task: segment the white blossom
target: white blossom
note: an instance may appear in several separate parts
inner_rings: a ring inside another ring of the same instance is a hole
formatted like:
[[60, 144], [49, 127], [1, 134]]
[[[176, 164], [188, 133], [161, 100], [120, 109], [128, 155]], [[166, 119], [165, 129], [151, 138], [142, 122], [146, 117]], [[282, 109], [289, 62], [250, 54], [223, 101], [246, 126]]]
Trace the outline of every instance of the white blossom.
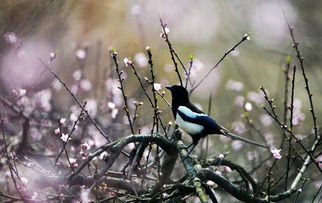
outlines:
[[154, 83], [153, 86], [156, 91], [158, 91], [162, 89], [161, 84], [159, 83]]
[[226, 89], [235, 91], [239, 92], [242, 91], [244, 86], [243, 83], [239, 82], [241, 81], [228, 80], [228, 82], [226, 84]]
[[86, 54], [85, 50], [81, 49], [78, 49], [76, 52], [76, 57], [79, 59], [85, 59], [86, 55]]
[[79, 70], [74, 71], [73, 75], [72, 75], [75, 81], [79, 81], [81, 79], [82, 75], [82, 71], [78, 69]]
[[82, 90], [86, 91], [90, 91], [92, 89], [92, 85], [90, 81], [86, 79], [82, 79], [80, 82], [80, 86]]
[[247, 102], [246, 102], [244, 107], [246, 111], [249, 111], [247, 112], [252, 111], [253, 108], [251, 103]]
[[64, 132], [61, 136], [61, 140], [64, 142], [68, 142], [68, 141], [72, 139], [67, 137], [69, 137], [69, 135], [68, 134], [64, 134]]
[[137, 53], [134, 57], [134, 59], [136, 63], [139, 67], [146, 67], [148, 63], [148, 60], [145, 54], [141, 52], [139, 53]]

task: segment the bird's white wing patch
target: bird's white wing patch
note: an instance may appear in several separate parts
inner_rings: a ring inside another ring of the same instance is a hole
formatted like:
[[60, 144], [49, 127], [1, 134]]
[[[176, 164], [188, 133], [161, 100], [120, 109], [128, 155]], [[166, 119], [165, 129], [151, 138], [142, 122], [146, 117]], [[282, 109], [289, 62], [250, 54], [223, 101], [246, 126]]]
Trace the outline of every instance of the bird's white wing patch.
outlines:
[[[197, 124], [187, 121], [183, 120], [181, 116], [177, 113], [176, 118], [176, 122], [177, 124], [182, 130], [191, 135], [199, 134], [205, 128], [201, 125]], [[193, 118], [197, 118], [195, 117], [200, 116], [200, 114], [193, 112], [189, 109], [187, 107], [181, 106], [178, 109], [178, 111], [182, 112], [184, 114], [188, 117]]]
[[192, 111], [188, 108], [185, 106], [179, 106], [178, 108], [178, 112], [179, 111], [188, 117], [192, 118], [196, 118], [198, 116], [203, 116], [204, 114], [197, 113]]

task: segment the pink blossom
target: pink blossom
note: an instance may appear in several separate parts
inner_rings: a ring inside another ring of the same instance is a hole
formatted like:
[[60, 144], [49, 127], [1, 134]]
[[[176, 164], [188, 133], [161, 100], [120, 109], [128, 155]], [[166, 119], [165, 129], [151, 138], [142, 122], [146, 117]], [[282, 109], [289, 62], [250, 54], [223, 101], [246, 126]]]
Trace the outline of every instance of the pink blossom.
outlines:
[[281, 159], [282, 157], [280, 154], [281, 149], [273, 148], [275, 149], [272, 149], [270, 150], [273, 155], [274, 158], [277, 159]]
[[88, 150], [92, 147], [86, 142], [83, 142], [85, 143], [81, 144], [81, 149], [84, 150]]
[[244, 97], [239, 95], [239, 96], [236, 97], [234, 102], [236, 106], [241, 107], [243, 107], [245, 102], [245, 101]]
[[123, 61], [126, 67], [129, 65], [132, 65], [134, 63], [127, 58], [124, 58]]
[[320, 168], [322, 168], [322, 155], [321, 155], [317, 157], [316, 160], [317, 161]]
[[55, 129], [54, 133], [57, 135], [60, 135], [61, 131], [60, 133], [60, 128], [56, 128], [58, 129]]
[[223, 172], [229, 172], [227, 173], [232, 172], [232, 169], [228, 166], [223, 166], [222, 169]]
[[73, 158], [69, 158], [69, 162], [70, 162], [72, 168], [74, 168], [78, 167], [77, 160], [78, 159]]

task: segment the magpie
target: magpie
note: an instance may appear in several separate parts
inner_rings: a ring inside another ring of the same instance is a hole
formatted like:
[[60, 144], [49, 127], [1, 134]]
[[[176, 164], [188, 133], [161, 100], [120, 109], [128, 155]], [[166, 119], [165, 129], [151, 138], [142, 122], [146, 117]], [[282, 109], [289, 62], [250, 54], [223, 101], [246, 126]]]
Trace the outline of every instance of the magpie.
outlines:
[[224, 135], [233, 139], [239, 140], [258, 146], [263, 147], [268, 149], [269, 147], [247, 139], [241, 137], [231, 133], [226, 129], [217, 123], [214, 119], [209, 116], [205, 114], [190, 102], [187, 90], [183, 86], [175, 85], [170, 86], [165, 87], [170, 90], [172, 95], [172, 109], [173, 115], [175, 119], [176, 124], [185, 132], [191, 136], [193, 143], [187, 147], [189, 148], [192, 144], [193, 146], [188, 155], [190, 154], [201, 138], [205, 137], [210, 134], [220, 134]]

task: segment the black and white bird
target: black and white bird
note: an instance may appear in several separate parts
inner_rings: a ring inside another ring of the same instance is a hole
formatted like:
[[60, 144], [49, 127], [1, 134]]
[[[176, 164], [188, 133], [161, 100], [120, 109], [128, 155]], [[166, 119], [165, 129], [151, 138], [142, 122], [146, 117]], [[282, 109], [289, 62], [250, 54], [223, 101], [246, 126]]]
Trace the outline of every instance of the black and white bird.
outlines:
[[188, 92], [184, 87], [177, 85], [170, 86], [165, 87], [170, 90], [172, 95], [172, 110], [176, 123], [181, 129], [192, 137], [193, 143], [189, 146], [194, 145], [192, 149], [190, 150], [189, 155], [193, 149], [198, 143], [201, 138], [205, 137], [210, 134], [221, 134], [230, 137], [230, 138], [239, 140], [261, 147], [268, 148], [267, 146], [258, 143], [241, 137], [231, 133], [226, 129], [218, 124], [214, 119], [204, 113], [191, 103], [189, 99]]

